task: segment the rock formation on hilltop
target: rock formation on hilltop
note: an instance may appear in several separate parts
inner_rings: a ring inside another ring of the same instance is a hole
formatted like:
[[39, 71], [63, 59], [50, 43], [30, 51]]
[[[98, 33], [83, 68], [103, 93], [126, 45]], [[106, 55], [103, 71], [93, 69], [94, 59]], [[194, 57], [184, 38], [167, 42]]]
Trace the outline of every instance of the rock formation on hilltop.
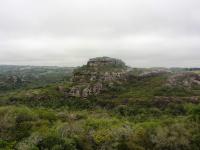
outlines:
[[124, 62], [122, 60], [108, 57], [96, 57], [98, 58], [93, 58], [88, 61], [87, 66], [91, 67], [95, 67], [110, 66], [114, 66], [119, 68], [120, 67], [124, 67], [126, 66]]
[[70, 89], [69, 96], [78, 97], [87, 97], [91, 95], [96, 95], [100, 93], [107, 87], [115, 83], [119, 84], [127, 80], [126, 71], [127, 73], [127, 67], [124, 62], [118, 59], [106, 57], [98, 57], [96, 58], [90, 59], [87, 64], [87, 65], [81, 67], [75, 70], [72, 79], [74, 86]]
[[132, 69], [127, 67], [125, 63], [121, 60], [113, 58], [105, 57], [96, 57], [98, 58], [93, 58], [88, 61], [87, 64], [74, 70], [72, 79], [71, 79], [73, 84], [67, 93], [68, 96], [85, 98], [92, 95], [97, 95], [114, 87], [115, 86], [121, 85], [128, 82], [126, 81], [133, 81], [137, 82], [149, 78], [154, 78], [152, 77], [162, 76], [167, 79], [163, 83], [163, 87], [171, 88], [176, 87], [186, 88], [190, 89], [200, 85], [200, 75], [192, 72], [184, 72], [180, 73], [174, 72], [169, 69], [165, 68], [140, 68]]

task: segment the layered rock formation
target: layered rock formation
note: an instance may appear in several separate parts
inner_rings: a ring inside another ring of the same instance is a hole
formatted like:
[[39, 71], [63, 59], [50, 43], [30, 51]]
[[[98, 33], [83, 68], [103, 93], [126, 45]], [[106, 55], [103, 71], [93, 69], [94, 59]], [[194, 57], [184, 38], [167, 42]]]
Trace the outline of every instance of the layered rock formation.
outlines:
[[124, 62], [118, 59], [111, 58], [107, 57], [97, 57], [99, 58], [94, 58], [89, 60], [87, 64], [87, 65], [81, 67], [75, 70], [73, 76], [72, 81], [74, 85], [70, 90], [69, 95], [69, 96], [80, 97], [87, 97], [91, 95], [96, 95], [100, 93], [106, 88], [115, 83], [119, 84], [127, 80], [127, 73], [126, 75], [127, 68]]
[[91, 67], [95, 67], [110, 66], [108, 65], [112, 66], [121, 67], [125, 67], [125, 64], [122, 60], [108, 57], [96, 57], [98, 58], [93, 58], [88, 61], [87, 66]]

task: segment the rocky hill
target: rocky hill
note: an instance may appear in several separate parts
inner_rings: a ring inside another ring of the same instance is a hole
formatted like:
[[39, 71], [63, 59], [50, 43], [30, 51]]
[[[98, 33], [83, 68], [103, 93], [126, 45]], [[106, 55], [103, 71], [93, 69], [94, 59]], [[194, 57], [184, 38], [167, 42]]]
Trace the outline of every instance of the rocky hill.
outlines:
[[98, 94], [106, 88], [113, 85], [114, 84], [119, 84], [127, 80], [127, 67], [123, 61], [118, 59], [106, 57], [99, 57], [91, 59], [87, 62], [87, 65], [81, 67], [75, 70], [72, 79], [74, 86], [70, 89], [69, 96], [82, 97], [87, 97], [91, 95], [96, 95]]
[[123, 87], [125, 83], [130, 84], [133, 80], [133, 85], [143, 80], [149, 80], [154, 77], [160, 77], [165, 76], [166, 80], [167, 81], [163, 81], [163, 85], [160, 86], [161, 90], [164, 86], [164, 89], [171, 89], [171, 91], [174, 91], [174, 88], [178, 88], [183, 94], [185, 88], [190, 88], [195, 90], [199, 89], [200, 81], [200, 77], [197, 73], [184, 69], [180, 69], [177, 71], [173, 69], [161, 68], [131, 68], [127, 67], [125, 63], [122, 60], [113, 58], [105, 57], [96, 57], [98, 58], [93, 58], [88, 61], [87, 64], [74, 70], [73, 75], [71, 81], [72, 81], [72, 85], [67, 95], [71, 97], [78, 97], [85, 98], [92, 95], [97, 95], [111, 88], [119, 86]]

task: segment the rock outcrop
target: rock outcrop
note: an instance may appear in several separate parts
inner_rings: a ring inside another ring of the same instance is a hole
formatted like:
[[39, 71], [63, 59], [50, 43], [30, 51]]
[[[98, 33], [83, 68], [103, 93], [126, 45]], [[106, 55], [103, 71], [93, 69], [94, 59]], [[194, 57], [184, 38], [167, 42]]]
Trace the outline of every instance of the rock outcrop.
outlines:
[[158, 76], [164, 74], [168, 74], [173, 73], [168, 69], [164, 69], [166, 68], [162, 69], [157, 69], [146, 71], [145, 71], [139, 75], [138, 76], [143, 78], [150, 77]]
[[87, 97], [91, 95], [95, 95], [99, 94], [106, 88], [111, 84], [115, 83], [119, 84], [127, 80], [127, 68], [124, 62], [118, 59], [111, 58], [107, 57], [97, 57], [99, 58], [94, 58], [89, 60], [87, 64], [87, 65], [81, 67], [75, 70], [72, 79], [74, 86], [70, 89], [69, 96], [78, 97]]
[[96, 57], [98, 58], [93, 58], [88, 61], [87, 66], [92, 67], [96, 67], [109, 66], [124, 67], [125, 67], [125, 64], [122, 60], [108, 57]]
[[168, 80], [167, 85], [170, 86], [177, 86], [186, 87], [190, 87], [188, 88], [195, 86], [195, 85], [200, 86], [200, 75], [199, 75], [195, 73], [189, 72], [184, 72], [186, 73], [181, 73], [171, 76]]

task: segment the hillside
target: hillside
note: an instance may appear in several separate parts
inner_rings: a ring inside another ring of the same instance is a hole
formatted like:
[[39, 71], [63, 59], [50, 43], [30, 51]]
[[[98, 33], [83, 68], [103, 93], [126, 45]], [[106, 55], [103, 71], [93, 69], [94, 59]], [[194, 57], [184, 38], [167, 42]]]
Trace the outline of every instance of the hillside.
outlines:
[[129, 68], [122, 60], [106, 57], [97, 57], [89, 60], [87, 64], [77, 68], [42, 67], [8, 66], [1, 66], [0, 73], [0, 106], [0, 149], [11, 150], [9, 149], [26, 150], [87, 150], [199, 150], [200, 146], [200, 78], [197, 68]]
[[71, 75], [73, 68], [61, 67], [47, 67], [27, 66], [18, 66], [0, 65], [0, 92], [4, 91], [3, 92], [17, 89], [22, 88], [33, 88], [43, 86], [54, 83], [60, 82], [66, 80], [68, 80]]

